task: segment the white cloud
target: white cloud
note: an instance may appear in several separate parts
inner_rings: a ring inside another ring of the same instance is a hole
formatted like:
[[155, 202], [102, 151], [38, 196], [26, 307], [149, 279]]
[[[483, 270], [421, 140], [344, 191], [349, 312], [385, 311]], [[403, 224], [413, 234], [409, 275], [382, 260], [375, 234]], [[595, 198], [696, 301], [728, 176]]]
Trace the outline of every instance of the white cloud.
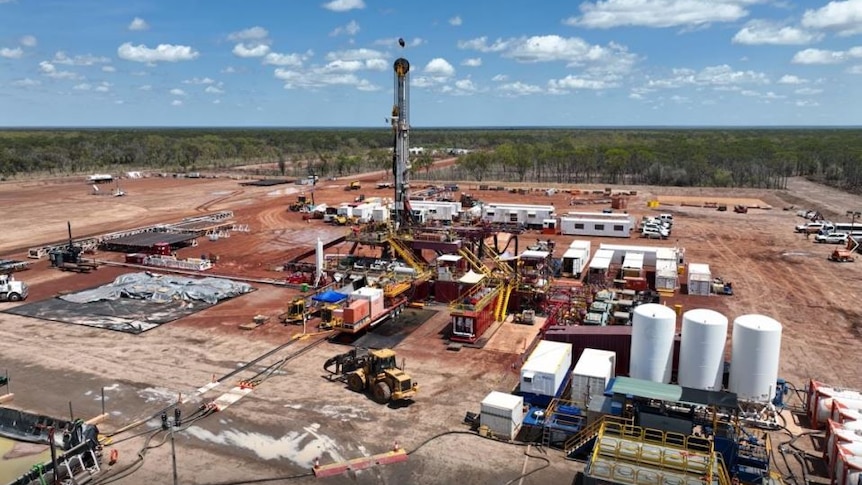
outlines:
[[188, 94], [183, 90], [178, 88], [174, 88], [169, 91], [170, 95], [177, 96], [185, 96]]
[[856, 65], [858, 66], [853, 66], [847, 69], [847, 72], [851, 74], [862, 74], [862, 65]]
[[803, 78], [793, 75], [783, 75], [777, 82], [780, 84], [805, 84], [809, 82], [809, 81]]
[[455, 26], [460, 26], [464, 23], [463, 22], [460, 16], [451, 17], [448, 21], [450, 25]]
[[808, 100], [797, 100], [795, 103], [796, 106], [801, 107], [816, 107], [820, 105], [819, 103], [814, 101]]
[[215, 86], [209, 85], [204, 91], [205, 93], [212, 94], [224, 94], [225, 92], [224, 90], [219, 88]]
[[148, 30], [150, 26], [143, 18], [135, 17], [128, 26], [128, 30], [133, 31], [143, 31]]
[[363, 79], [356, 85], [356, 89], [367, 92], [379, 91], [381, 88], [375, 85], [367, 80]]
[[111, 62], [111, 58], [100, 56], [96, 56], [89, 54], [81, 55], [70, 57], [63, 51], [57, 51], [55, 54], [51, 62], [55, 64], [83, 66], [91, 66], [97, 64], [106, 64]]
[[823, 93], [823, 89], [807, 87], [803, 88], [795, 89], [794, 93], [800, 95], [815, 95]]
[[12, 85], [20, 87], [32, 87], [36, 86], [41, 85], [41, 81], [28, 78], [23, 78], [25, 79], [20, 79], [12, 82]]
[[193, 78], [182, 81], [183, 84], [200, 85], [206, 85], [215, 84], [215, 80], [208, 77], [203, 78], [193, 77]]
[[563, 91], [574, 90], [599, 90], [617, 87], [618, 83], [601, 79], [590, 79], [569, 75], [561, 79], [553, 79], [548, 82], [548, 86], [549, 90]]
[[482, 91], [472, 80], [468, 79], [457, 80], [454, 84], [454, 88], [449, 94], [462, 96], [467, 95], [471, 95]]
[[462, 67], [463, 66], [472, 67], [478, 67], [482, 65], [482, 59], [480, 58], [468, 58], [461, 62]]
[[704, 86], [724, 90], [739, 90], [739, 85], [754, 84], [769, 84], [769, 77], [764, 73], [751, 70], [743, 71], [736, 71], [728, 65], [717, 65], [707, 67], [698, 72], [691, 69], [682, 68], [672, 69], [672, 76], [665, 78], [649, 79], [644, 89], [646, 90], [679, 88], [686, 86]]
[[120, 58], [128, 61], [150, 63], [188, 61], [196, 59], [200, 54], [189, 46], [166, 44], [161, 44], [154, 48], [150, 48], [142, 44], [135, 46], [130, 43], [124, 43], [118, 49], [117, 53]]
[[691, 27], [720, 22], [732, 22], [748, 16], [748, 11], [744, 8], [745, 4], [756, 3], [757, 0], [600, 0], [593, 2], [585, 2], [580, 5], [581, 16], [563, 20], [566, 25], [590, 28], [608, 28], [624, 26], [640, 26], [656, 28], [663, 28], [681, 26]]
[[264, 58], [263, 63], [268, 65], [283, 66], [298, 67], [302, 65], [306, 57], [297, 53], [285, 54], [270, 52]]
[[837, 64], [845, 62], [848, 58], [855, 57], [862, 57], [862, 47], [855, 47], [845, 51], [834, 51], [810, 48], [797, 52], [792, 59], [791, 63], [802, 64]]
[[150, 85], [141, 85], [138, 89], [142, 91], [150, 91], [152, 90], [152, 86]]
[[509, 83], [499, 86], [498, 89], [505, 94], [513, 96], [520, 96], [540, 93], [542, 92], [542, 88], [538, 86], [524, 83], [520, 82]]
[[423, 71], [427, 74], [434, 76], [446, 77], [450, 77], [455, 74], [455, 69], [449, 62], [442, 58], [435, 58], [428, 62]]
[[213, 104], [221, 104], [221, 100], [219, 99], [215, 99], [213, 102]]
[[19, 46], [14, 48], [0, 48], [0, 57], [11, 59], [20, 59], [23, 55], [23, 51]]
[[821, 40], [824, 35], [817, 33], [812, 33], [796, 27], [786, 26], [763, 20], [755, 20], [750, 22], [734, 35], [732, 43], [751, 45], [802, 45], [807, 44]]
[[355, 9], [361, 9], [365, 8], [365, 4], [363, 0], [333, 0], [329, 2], [322, 5], [325, 9], [336, 12], [342, 12], [349, 11]]
[[112, 66], [102, 66], [101, 69], [104, 72], [111, 73], [116, 72], [116, 68]]
[[34, 47], [36, 46], [38, 42], [36, 37], [32, 35], [23, 35], [19, 40], [20, 45], [27, 47]]
[[265, 44], [250, 44], [240, 43], [235, 45], [232, 51], [237, 57], [246, 58], [262, 57], [269, 53], [270, 47]]
[[840, 36], [847, 36], [862, 33], [862, 0], [846, 0], [844, 1], [831, 1], [824, 6], [816, 10], [810, 9], [805, 11], [801, 22], [804, 27], [816, 29], [828, 30], [837, 32]]
[[115, 100], [114, 103], [118, 105], [121, 105], [125, 103], [125, 101], [123, 100]]
[[492, 79], [492, 81], [499, 82], [507, 81], [508, 79], [508, 75], [500, 74], [496, 74]]
[[111, 88], [114, 84], [107, 82], [102, 81], [98, 86], [96, 86], [94, 90], [97, 92], [103, 92], [101, 93], [109, 92]]
[[76, 73], [69, 71], [63, 71], [57, 70], [56, 66], [51, 63], [47, 61], [43, 61], [39, 63], [39, 69], [42, 74], [48, 77], [55, 79], [66, 79], [75, 80], [83, 78]]
[[327, 54], [325, 58], [329, 61], [340, 60], [357, 60], [380, 59], [386, 59], [385, 55], [379, 51], [365, 48], [359, 48], [361, 49], [356, 49], [340, 51], [334, 51]]
[[637, 56], [629, 52], [626, 47], [615, 43], [610, 43], [606, 46], [594, 45], [576, 37], [566, 38], [556, 35], [539, 36], [499, 39], [490, 44], [486, 36], [458, 43], [459, 48], [477, 50], [481, 52], [500, 52], [503, 57], [512, 58], [519, 62], [525, 63], [561, 61], [566, 62], [568, 67], [588, 66], [589, 74], [595, 77], [610, 74], [628, 73], [637, 61]]
[[77, 85], [76, 85], [71, 89], [75, 90], [84, 91], [88, 91], [92, 89], [91, 85], [87, 83], [82, 83]]
[[171, 106], [175, 106], [176, 107], [184, 105], [183, 104], [183, 102], [184, 101], [175, 99], [171, 102]]
[[343, 34], [347, 35], [352, 36], [356, 35], [360, 30], [360, 26], [355, 20], [351, 20], [348, 24], [335, 28], [331, 33], [330, 31], [330, 36], [338, 36]]
[[306, 71], [301, 71], [281, 68], [277, 68], [274, 73], [276, 78], [284, 82], [284, 89], [297, 89], [301, 88], [310, 89], [314, 89], [332, 85], [351, 86], [363, 91], [375, 91], [381, 89], [368, 81], [361, 78], [353, 73], [344, 73], [332, 72], [326, 73], [323, 68], [319, 68]]
[[251, 44], [268, 43], [269, 32], [264, 28], [259, 26], [255, 26], [243, 30], [230, 33], [227, 37], [228, 40], [236, 42], [254, 41]]

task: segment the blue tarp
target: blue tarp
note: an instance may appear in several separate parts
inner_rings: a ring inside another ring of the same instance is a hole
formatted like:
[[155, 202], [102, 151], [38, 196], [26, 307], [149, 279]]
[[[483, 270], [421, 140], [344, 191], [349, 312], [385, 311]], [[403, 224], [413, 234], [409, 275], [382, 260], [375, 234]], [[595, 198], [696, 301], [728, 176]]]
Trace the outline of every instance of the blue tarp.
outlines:
[[325, 303], [337, 303], [347, 299], [347, 295], [338, 292], [333, 290], [328, 290], [312, 297], [312, 301], [317, 301]]

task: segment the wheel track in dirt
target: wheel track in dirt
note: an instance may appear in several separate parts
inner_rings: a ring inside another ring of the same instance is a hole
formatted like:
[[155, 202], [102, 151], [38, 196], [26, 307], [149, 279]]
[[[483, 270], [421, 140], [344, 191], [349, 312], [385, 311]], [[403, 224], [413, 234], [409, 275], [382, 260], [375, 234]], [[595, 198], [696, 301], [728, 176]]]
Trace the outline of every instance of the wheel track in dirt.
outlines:
[[194, 208], [194, 210], [198, 212], [209, 212], [212, 206], [226, 201], [229, 199], [242, 195], [245, 191], [240, 189], [232, 191], [228, 194], [212, 199]]

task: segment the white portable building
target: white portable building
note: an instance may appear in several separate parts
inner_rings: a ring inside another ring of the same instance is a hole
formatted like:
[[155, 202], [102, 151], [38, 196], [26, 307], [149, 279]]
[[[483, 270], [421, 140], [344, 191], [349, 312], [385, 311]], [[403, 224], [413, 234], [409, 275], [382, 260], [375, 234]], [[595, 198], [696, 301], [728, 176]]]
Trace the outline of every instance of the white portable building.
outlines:
[[616, 352], [585, 348], [582, 353], [572, 373], [571, 400], [578, 406], [584, 408], [588, 407], [593, 397], [602, 396], [609, 381], [615, 376]]
[[352, 215], [360, 220], [360, 222], [368, 222], [372, 220], [373, 210], [379, 206], [379, 204], [373, 203], [364, 203], [353, 207]]
[[336, 213], [338, 216], [351, 217], [353, 216], [353, 211], [354, 207], [349, 205], [350, 204], [342, 203], [337, 209]]
[[677, 255], [681, 254], [683, 250], [678, 248], [674, 248], [617, 244], [611, 244], [601, 243], [598, 249], [607, 249], [613, 251], [613, 263], [617, 264], [621, 264], [625, 255], [630, 252], [639, 252], [644, 254], [644, 268], [650, 268], [655, 267], [659, 254], [665, 255], [673, 254], [673, 258], [676, 259]]
[[580, 240], [576, 239], [571, 242], [569, 247], [572, 248], [581, 248], [586, 249], [589, 254], [591, 247], [591, 242], [588, 240]]
[[557, 218], [554, 206], [550, 205], [529, 205], [494, 203], [489, 203], [484, 206], [482, 214], [482, 220], [486, 222], [497, 223], [502, 223], [523, 224], [531, 228], [541, 228], [544, 220]]
[[561, 265], [562, 265], [561, 272], [563, 276], [579, 278], [586, 267], [589, 256], [589, 250], [585, 248], [569, 248], [563, 255]]
[[678, 286], [678, 268], [675, 260], [658, 259], [656, 263], [656, 267], [655, 286], [656, 290], [674, 291]]
[[695, 295], [709, 296], [711, 293], [711, 284], [712, 278], [710, 269], [708, 264], [694, 263], [689, 263], [687, 275], [688, 294]]
[[459, 202], [431, 201], [421, 201], [411, 200], [410, 205], [412, 209], [425, 209], [428, 220], [444, 220], [453, 221], [458, 215], [461, 208]]
[[588, 279], [591, 283], [594, 278], [603, 279], [607, 276], [611, 263], [614, 252], [609, 250], [599, 249], [593, 257], [588, 266]]
[[560, 226], [561, 234], [567, 235], [618, 237], [629, 238], [635, 226], [635, 222], [631, 217], [625, 218], [612, 218], [614, 219], [600, 218], [570, 217], [565, 216], [560, 218]]
[[619, 212], [606, 213], [604, 212], [595, 212], [571, 211], [566, 213], [567, 217], [601, 219], [613, 220], [618, 219], [624, 219], [631, 218], [630, 214]]
[[492, 391], [481, 403], [480, 412], [480, 426], [487, 426], [489, 431], [495, 436], [504, 438], [508, 440], [514, 439], [523, 421], [524, 415], [524, 404], [523, 397], [496, 391]]
[[375, 207], [372, 211], [372, 220], [376, 222], [386, 222], [390, 220], [390, 211], [388, 207], [384, 206]]
[[572, 344], [563, 342], [556, 342], [541, 340], [522, 367], [521, 371], [520, 388], [522, 392], [546, 396], [554, 396], [563, 384], [572, 364]]
[[625, 254], [621, 268], [625, 276], [640, 277], [644, 268], [644, 254], [639, 252], [629, 252]]

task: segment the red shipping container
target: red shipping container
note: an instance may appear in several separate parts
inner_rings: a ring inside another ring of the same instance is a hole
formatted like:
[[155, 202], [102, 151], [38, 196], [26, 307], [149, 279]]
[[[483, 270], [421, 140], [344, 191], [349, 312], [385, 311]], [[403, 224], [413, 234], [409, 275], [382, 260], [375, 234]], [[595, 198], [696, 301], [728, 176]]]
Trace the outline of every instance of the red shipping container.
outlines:
[[369, 304], [368, 300], [358, 299], [352, 302], [346, 307], [344, 309], [344, 323], [357, 323], [369, 315]]

